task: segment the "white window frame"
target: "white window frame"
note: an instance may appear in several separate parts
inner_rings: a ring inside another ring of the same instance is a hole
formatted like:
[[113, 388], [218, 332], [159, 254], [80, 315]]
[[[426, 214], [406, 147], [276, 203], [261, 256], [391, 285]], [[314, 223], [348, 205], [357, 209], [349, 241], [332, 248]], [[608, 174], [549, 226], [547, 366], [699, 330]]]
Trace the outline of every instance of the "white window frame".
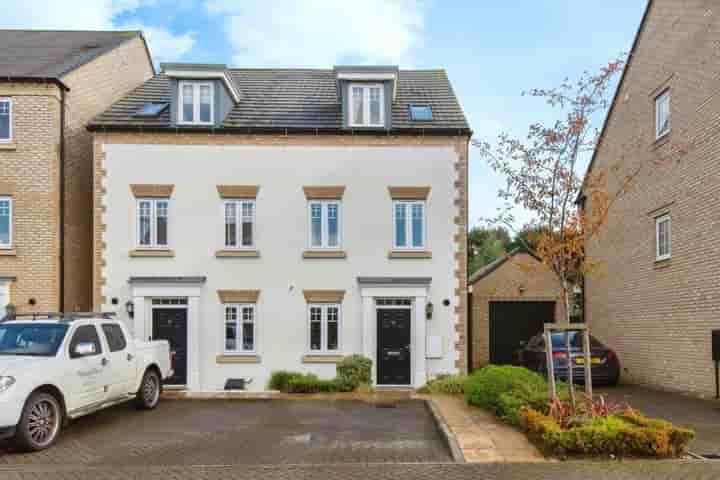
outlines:
[[[427, 202], [424, 200], [394, 200], [392, 203], [392, 224], [393, 250], [427, 250], [428, 215], [427, 210]], [[412, 223], [412, 205], [422, 205], [423, 209], [423, 218], [422, 239], [421, 246], [414, 246], [414, 241]], [[405, 232], [407, 243], [405, 246], [399, 246], [398, 243], [396, 227], [396, 205], [401, 204], [406, 205], [406, 219]]]
[[[383, 84], [367, 83], [350, 83], [348, 89], [348, 124], [352, 127], [385, 127], [385, 89]], [[363, 88], [363, 115], [364, 123], [354, 123], [354, 117], [353, 94], [353, 88]], [[380, 108], [379, 123], [376, 124], [370, 123], [370, 88], [378, 88], [380, 93], [379, 96]]]
[[[227, 250], [254, 250], [256, 247], [256, 233], [257, 235], [256, 223], [257, 207], [255, 199], [227, 199], [222, 202], [223, 239], [223, 248]], [[243, 217], [242, 210], [243, 204], [252, 204], [252, 216], [251, 220], [252, 226], [252, 236], [250, 245], [242, 245], [242, 223]], [[230, 204], [235, 205], [236, 236], [235, 240], [236, 244], [235, 246], [228, 245], [225, 232], [227, 227], [226, 206]]]
[[[170, 198], [145, 198], [141, 197], [136, 199], [136, 247], [139, 249], [159, 249], [164, 250], [170, 248], [171, 240], [170, 230], [171, 224], [171, 203]], [[150, 212], [151, 218], [150, 228], [151, 228], [151, 244], [141, 244], [141, 233], [140, 206], [141, 202], [150, 202], [151, 206]], [[167, 243], [158, 245], [157, 241], [157, 202], [167, 202]]]
[[[319, 249], [326, 250], [340, 250], [342, 247], [342, 240], [343, 216], [342, 201], [338, 199], [333, 200], [309, 200], [307, 207], [308, 231], [308, 249], [315, 250]], [[328, 206], [333, 204], [337, 204], [338, 226], [338, 241], [336, 246], [329, 246], [329, 228]], [[312, 205], [321, 204], [321, 244], [318, 246], [313, 245], [312, 238]]]
[[[223, 352], [228, 355], [253, 355], [257, 353], [258, 349], [258, 328], [257, 305], [254, 303], [234, 303], [230, 304], [223, 304], [222, 341], [223, 339]], [[253, 349], [245, 349], [243, 341], [243, 324], [245, 323], [242, 317], [243, 308], [251, 308], [253, 317], [252, 323], [253, 327]], [[226, 326], [228, 322], [227, 317], [227, 308], [236, 308], [236, 318], [234, 321], [236, 325], [236, 333], [238, 336], [236, 340], [237, 349], [227, 349]]]
[[[215, 90], [213, 82], [185, 81], [180, 81], [178, 84], [178, 124], [191, 125], [210, 125], [214, 124], [214, 98]], [[200, 121], [200, 90], [201, 86], [208, 86], [210, 89], [210, 121], [206, 122]], [[184, 109], [183, 90], [185, 85], [190, 85], [193, 89], [193, 121], [184, 121]]]
[[0, 249], [11, 249], [13, 245], [13, 235], [14, 211], [13, 198], [9, 196], [0, 196], [0, 201], [9, 201], [9, 243], [0, 243]]
[[[339, 355], [342, 351], [342, 313], [341, 304], [337, 303], [310, 303], [307, 307], [307, 342], [306, 347], [309, 355]], [[331, 350], [327, 348], [328, 344], [328, 318], [327, 314], [328, 308], [337, 308], [337, 313], [338, 335], [337, 349]], [[312, 325], [311, 308], [321, 308], [321, 350], [312, 350]]]
[[[672, 255], [672, 223], [670, 214], [664, 214], [655, 218], [655, 241], [656, 261], [660, 261], [670, 259]], [[667, 252], [661, 255], [660, 250], [660, 226], [667, 221]]]
[[0, 143], [12, 143], [13, 139], [13, 102], [12, 98], [6, 98], [0, 97], [0, 102], [7, 102], [9, 105], [9, 135], [8, 139], [0, 138]]
[[[669, 133], [671, 129], [670, 93], [670, 90], [665, 90], [655, 97], [655, 131], [656, 139], [660, 139]], [[660, 129], [663, 123], [661, 120], [661, 109], [660, 107], [662, 103], [666, 103], [667, 128], [662, 131]]]

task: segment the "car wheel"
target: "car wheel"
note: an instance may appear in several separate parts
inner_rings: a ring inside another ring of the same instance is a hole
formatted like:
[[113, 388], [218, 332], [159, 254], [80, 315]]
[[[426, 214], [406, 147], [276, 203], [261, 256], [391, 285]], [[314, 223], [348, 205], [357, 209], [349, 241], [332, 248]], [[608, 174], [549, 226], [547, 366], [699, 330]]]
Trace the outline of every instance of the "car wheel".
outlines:
[[135, 405], [136, 403], [137, 408], [147, 410], [153, 409], [158, 405], [161, 391], [161, 382], [158, 373], [153, 369], [149, 369], [145, 373], [136, 396]]
[[17, 444], [23, 451], [39, 451], [50, 447], [56, 440], [60, 431], [63, 419], [63, 412], [59, 401], [51, 394], [39, 392], [31, 395], [25, 405], [15, 438]]

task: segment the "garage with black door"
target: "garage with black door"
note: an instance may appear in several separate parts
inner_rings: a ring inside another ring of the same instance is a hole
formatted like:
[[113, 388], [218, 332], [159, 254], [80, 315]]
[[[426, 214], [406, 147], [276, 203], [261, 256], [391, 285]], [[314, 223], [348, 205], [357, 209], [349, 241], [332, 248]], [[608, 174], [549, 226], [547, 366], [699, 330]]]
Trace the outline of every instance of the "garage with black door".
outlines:
[[469, 294], [468, 356], [471, 360], [470, 369], [476, 369], [488, 364], [512, 364], [514, 352], [521, 348], [520, 344], [543, 330], [543, 324], [556, 322], [563, 316], [562, 293], [559, 282], [553, 272], [533, 255], [525, 251], [516, 250], [501, 257], [470, 275], [469, 283]]
[[500, 365], [512, 364], [514, 352], [522, 347], [523, 342], [527, 342], [531, 337], [543, 331], [544, 323], [553, 323], [555, 312], [555, 302], [519, 301], [490, 301], [489, 307], [490, 363]]

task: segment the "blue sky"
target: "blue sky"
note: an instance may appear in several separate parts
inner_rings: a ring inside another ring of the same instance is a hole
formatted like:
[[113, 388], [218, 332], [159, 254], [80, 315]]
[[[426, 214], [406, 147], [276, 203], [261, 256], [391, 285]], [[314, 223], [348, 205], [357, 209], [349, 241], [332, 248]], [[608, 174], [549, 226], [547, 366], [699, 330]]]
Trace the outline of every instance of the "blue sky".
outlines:
[[[365, 0], [359, 3], [340, 0], [65, 0], [33, 0], [7, 3], [0, 21], [0, 28], [105, 29], [144, 29], [155, 61], [184, 61], [226, 63], [233, 66], [303, 66], [326, 67], [341, 63], [396, 64], [406, 68], [446, 68], [477, 138], [494, 139], [501, 130], [523, 135], [530, 123], [551, 119], [553, 114], [542, 102], [521, 96], [521, 91], [537, 87], [554, 87], [566, 77], [574, 78], [584, 70], [595, 70], [629, 49], [645, 6], [645, 0], [546, 0], [491, 1], [487, 0]], [[471, 151], [470, 164], [470, 222], [474, 225], [481, 216], [492, 216], [499, 204], [496, 193], [502, 181]]]

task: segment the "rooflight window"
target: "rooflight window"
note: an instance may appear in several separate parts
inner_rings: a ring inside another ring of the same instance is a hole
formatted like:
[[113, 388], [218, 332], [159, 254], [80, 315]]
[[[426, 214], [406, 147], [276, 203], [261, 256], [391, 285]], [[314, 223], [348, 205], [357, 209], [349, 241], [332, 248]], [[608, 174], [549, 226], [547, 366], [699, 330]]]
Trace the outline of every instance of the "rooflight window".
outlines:
[[168, 107], [168, 103], [145, 103], [136, 111], [135, 116], [146, 117], [153, 117], [158, 115], [162, 112]]
[[179, 119], [177, 123], [203, 125], [212, 124], [213, 114], [213, 96], [214, 98], [213, 84], [208, 82], [191, 82], [185, 81], [179, 83]]
[[410, 105], [409, 107], [410, 121], [422, 121], [427, 122], [433, 120], [433, 116], [432, 109], [430, 105]]

